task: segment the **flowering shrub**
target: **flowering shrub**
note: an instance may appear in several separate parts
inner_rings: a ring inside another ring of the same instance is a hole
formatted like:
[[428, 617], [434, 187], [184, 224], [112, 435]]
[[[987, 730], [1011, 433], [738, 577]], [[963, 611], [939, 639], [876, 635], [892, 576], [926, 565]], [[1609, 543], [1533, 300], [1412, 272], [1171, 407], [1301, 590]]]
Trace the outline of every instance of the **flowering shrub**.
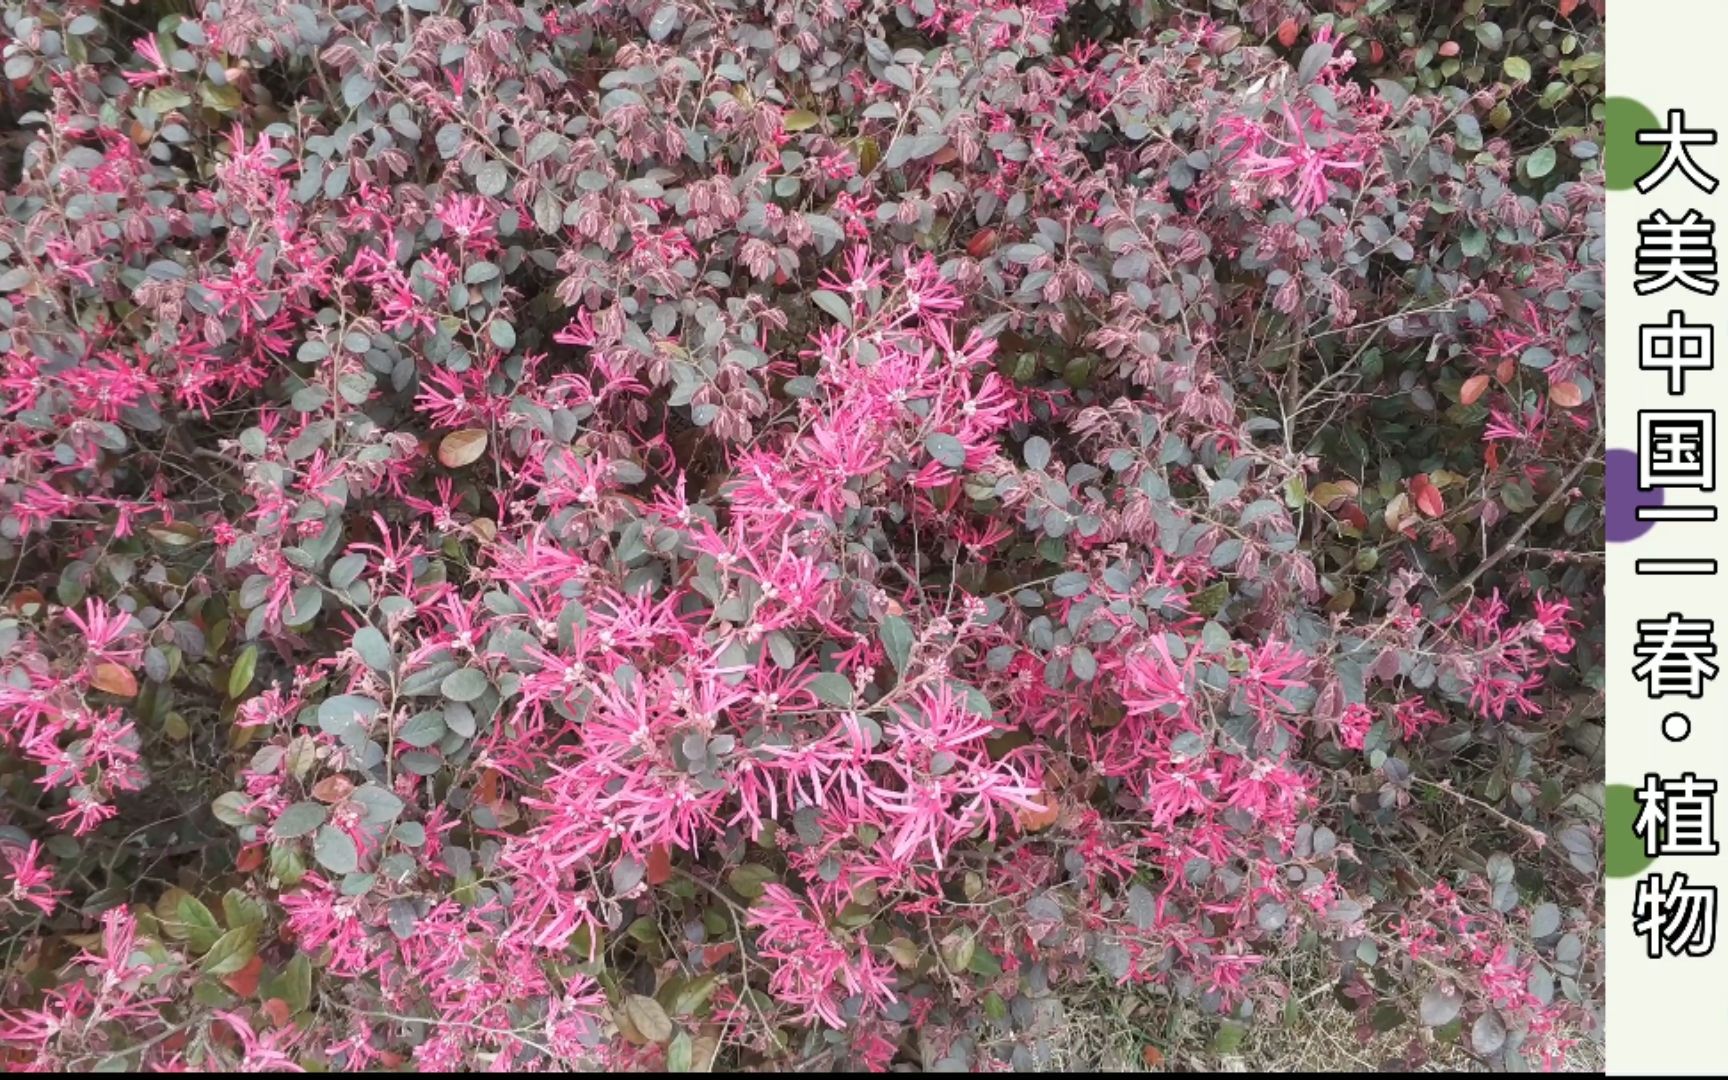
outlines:
[[[1156, 4], [636, 2], [198, 0], [187, 9], [5, 0], [5, 69], [28, 140], [8, 162], [0, 244], [0, 556], [11, 581], [0, 620], [0, 901], [9, 939], [0, 1028], [12, 1064], [36, 1068], [1044, 1067], [1053, 1061], [1066, 1006], [1089, 987], [1128, 988], [1204, 1019], [1222, 1049], [1296, 1005], [1291, 972], [1320, 959], [1366, 1035], [1409, 1024], [1502, 1065], [1559, 1066], [1599, 1009], [1599, 570], [1584, 555], [1600, 532], [1601, 172], [1590, 117], [1494, 123], [1510, 87], [1424, 77], [1409, 56], [1429, 24], [1384, 1], [1328, 13], [1258, 0], [1222, 21]], [[1558, 34], [1550, 4], [1497, 5], [1539, 42]], [[1599, 33], [1593, 9], [1565, 3], [1568, 35]]]

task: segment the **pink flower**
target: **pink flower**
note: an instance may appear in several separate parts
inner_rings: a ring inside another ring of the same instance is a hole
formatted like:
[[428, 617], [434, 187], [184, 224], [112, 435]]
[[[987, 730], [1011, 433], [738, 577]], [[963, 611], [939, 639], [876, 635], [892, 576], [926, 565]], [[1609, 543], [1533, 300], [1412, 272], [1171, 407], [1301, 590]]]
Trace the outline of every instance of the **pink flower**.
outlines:
[[27, 903], [38, 908], [44, 916], [53, 914], [60, 897], [68, 895], [67, 890], [58, 890], [51, 887], [55, 872], [52, 868], [39, 866], [38, 861], [42, 854], [41, 844], [32, 840], [28, 848], [22, 850], [10, 845], [0, 846], [0, 853], [4, 853], [12, 869], [12, 882], [7, 897], [16, 908], [19, 903]]
[[749, 922], [762, 930], [757, 942], [765, 957], [776, 962], [769, 985], [776, 998], [797, 1009], [796, 1022], [820, 1021], [836, 1030], [848, 1026], [840, 1011], [841, 996], [861, 998], [864, 1015], [897, 1000], [892, 983], [892, 966], [875, 959], [861, 934], [851, 950], [842, 937], [805, 912], [806, 908], [783, 885], [767, 884], [760, 900], [751, 906]]
[[1338, 722], [1340, 743], [1351, 749], [1362, 750], [1365, 744], [1365, 739], [1374, 723], [1375, 717], [1373, 710], [1363, 704], [1357, 703], [1347, 706]]
[[[1301, 215], [1311, 214], [1331, 198], [1331, 172], [1362, 172], [1364, 160], [1343, 160], [1341, 153], [1347, 144], [1340, 140], [1318, 147], [1311, 145], [1311, 131], [1286, 104], [1282, 111], [1287, 127], [1287, 138], [1281, 138], [1259, 123], [1238, 117], [1227, 118], [1223, 126], [1229, 137], [1243, 140], [1230, 156], [1243, 177], [1264, 181], [1270, 194], [1287, 195], [1293, 208]], [[1276, 149], [1270, 154], [1261, 151], [1265, 145]]]
[[133, 45], [138, 54], [143, 57], [150, 66], [150, 71], [127, 71], [122, 73], [126, 81], [135, 87], [154, 86], [173, 78], [173, 73], [164, 60], [153, 36], [147, 36], [133, 40]]

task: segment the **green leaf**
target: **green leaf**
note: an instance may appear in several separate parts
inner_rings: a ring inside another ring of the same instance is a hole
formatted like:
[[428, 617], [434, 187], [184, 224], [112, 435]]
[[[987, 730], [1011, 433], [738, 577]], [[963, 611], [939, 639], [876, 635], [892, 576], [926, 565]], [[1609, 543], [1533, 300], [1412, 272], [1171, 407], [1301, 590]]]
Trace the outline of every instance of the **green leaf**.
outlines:
[[255, 954], [259, 925], [251, 924], [233, 928], [219, 938], [204, 956], [202, 962], [203, 969], [208, 973], [219, 976], [232, 974], [243, 968]]
[[400, 797], [379, 784], [369, 783], [352, 792], [351, 799], [365, 809], [363, 819], [367, 825], [384, 826], [393, 823], [406, 806]]
[[446, 660], [438, 662], [407, 675], [401, 682], [400, 691], [403, 695], [414, 697], [435, 695], [439, 693], [443, 679], [455, 669], [454, 662]]
[[1235, 1020], [1226, 1020], [1220, 1026], [1213, 1040], [1213, 1050], [1220, 1055], [1230, 1055], [1239, 1051], [1247, 1032], [1246, 1024]]
[[897, 673], [903, 676], [906, 671], [914, 638], [910, 625], [906, 619], [897, 615], [888, 615], [882, 621], [879, 634], [885, 650]]
[[940, 954], [949, 969], [959, 971], [967, 969], [971, 963], [976, 951], [976, 943], [974, 935], [969, 931], [955, 931], [939, 943]]
[[297, 1013], [309, 1008], [312, 997], [312, 968], [309, 958], [303, 953], [297, 953], [287, 964], [280, 978], [272, 984], [273, 996], [279, 997], [289, 1005], [291, 1011]]
[[775, 664], [782, 669], [790, 669], [796, 665], [796, 650], [790, 639], [783, 632], [773, 631], [768, 634], [764, 640], [769, 653]]
[[757, 864], [747, 863], [739, 866], [729, 873], [727, 880], [732, 889], [747, 899], [753, 900], [763, 895], [764, 885], [776, 881], [776, 876], [770, 869]]
[[1540, 147], [1525, 159], [1526, 172], [1533, 179], [1539, 179], [1549, 174], [1555, 166], [1557, 161], [1557, 153], [1552, 145]]
[[820, 701], [836, 707], [847, 707], [852, 704], [854, 694], [851, 682], [842, 674], [831, 672], [825, 672], [816, 676], [807, 686], [811, 693]]
[[253, 823], [252, 815], [247, 809], [252, 800], [240, 792], [232, 791], [219, 796], [212, 804], [212, 812], [218, 821], [236, 828]]
[[304, 626], [318, 617], [318, 613], [324, 609], [324, 591], [315, 585], [301, 585], [289, 599], [287, 606], [282, 609], [282, 626]]
[[199, 85], [200, 97], [206, 106], [220, 113], [232, 113], [244, 102], [241, 93], [235, 85], [217, 85], [213, 83], [205, 82]]
[[315, 802], [303, 801], [289, 806], [278, 818], [273, 827], [274, 835], [280, 839], [293, 839], [309, 834], [324, 824], [328, 816], [328, 812], [325, 807]]
[[440, 741], [448, 731], [443, 712], [435, 710], [416, 714], [405, 723], [397, 733], [397, 738], [411, 747], [420, 748], [430, 747]]
[[680, 1030], [675, 1036], [667, 1049], [666, 1055], [667, 1071], [674, 1073], [683, 1073], [692, 1071], [693, 1063], [693, 1044], [688, 1032]]
[[265, 921], [266, 913], [262, 904], [238, 888], [231, 888], [224, 894], [223, 901], [224, 917], [230, 927], [253, 926], [261, 925]]
[[816, 289], [812, 295], [813, 302], [842, 325], [850, 329], [853, 325], [851, 306], [839, 295], [827, 289]]
[[358, 869], [358, 851], [354, 842], [346, 833], [332, 826], [326, 825], [319, 830], [314, 846], [314, 856], [320, 865], [335, 874], [348, 874]]
[[258, 655], [258, 646], [249, 644], [241, 653], [230, 672], [228, 682], [228, 692], [231, 699], [239, 699], [250, 686], [254, 678]]
[[150, 91], [145, 97], [145, 106], [158, 113], [167, 113], [190, 104], [192, 100], [189, 94], [175, 87], [162, 87]]
[[710, 972], [695, 978], [678, 989], [673, 999], [671, 1011], [673, 1015], [684, 1016], [694, 1014], [708, 1002], [718, 985], [718, 974]]
[[[171, 936], [180, 936], [185, 938], [195, 952], [202, 954], [208, 951], [222, 935], [222, 928], [209, 908], [189, 893], [181, 896], [177, 904], [175, 914], [178, 924], [171, 929]], [[180, 933], [173, 933], [176, 928]]]
[[986, 979], [992, 979], [1002, 974], [1003, 970], [1001, 963], [995, 955], [983, 949], [976, 949], [967, 965], [967, 970]]
[[939, 432], [931, 435], [925, 440], [924, 447], [937, 462], [947, 467], [957, 469], [964, 465], [966, 458], [965, 448], [957, 438], [950, 434]]
[[443, 679], [440, 689], [444, 697], [450, 700], [464, 703], [474, 701], [487, 691], [490, 684], [484, 672], [473, 668], [463, 668], [451, 673]]
[[1508, 56], [1503, 63], [1503, 70], [1508, 77], [1520, 83], [1526, 83], [1531, 80], [1533, 73], [1530, 63], [1521, 56]]
[[1298, 66], [1298, 81], [1303, 84], [1313, 82], [1333, 57], [1333, 45], [1329, 42], [1314, 42], [1307, 47]]
[[342, 88], [342, 96], [344, 104], [350, 108], [354, 108], [366, 101], [375, 91], [375, 84], [360, 72], [356, 71], [345, 79]]
[[1057, 576], [1051, 584], [1052, 592], [1059, 598], [1071, 598], [1081, 595], [1091, 588], [1092, 583], [1091, 579], [1087, 574], [1076, 571], [1068, 571]]
[[362, 554], [351, 554], [338, 559], [332, 564], [328, 576], [331, 587], [341, 590], [345, 590], [356, 581], [367, 566], [367, 557]]
[[361, 729], [365, 721], [377, 715], [382, 708], [380, 703], [368, 697], [344, 694], [327, 699], [320, 703], [317, 713], [320, 729], [339, 738]]
[[1405, 1013], [1395, 1005], [1384, 1004], [1376, 1008], [1371, 1017], [1370, 1023], [1374, 1030], [1383, 1033], [1392, 1031], [1403, 1024], [1407, 1018]]
[[1492, 1056], [1500, 1051], [1505, 1044], [1507, 1033], [1505, 1025], [1496, 1011], [1491, 1009], [1479, 1016], [1472, 1027], [1471, 1036], [1472, 1045], [1479, 1054], [1486, 1056]]
[[373, 670], [384, 673], [389, 672], [393, 665], [393, 655], [387, 641], [382, 633], [373, 626], [367, 625], [357, 631], [352, 640], [352, 647], [366, 665]]
[[1458, 144], [1460, 148], [1469, 151], [1481, 150], [1483, 141], [1480, 123], [1476, 117], [1469, 113], [1460, 113], [1455, 119], [1455, 124], [1458, 131]]
[[1097, 669], [1096, 659], [1088, 647], [1077, 645], [1073, 649], [1070, 659], [1071, 672], [1082, 681], [1089, 681], [1096, 675]]
[[1557, 932], [1561, 926], [1562, 916], [1560, 908], [1552, 902], [1540, 904], [1531, 915], [1530, 932], [1532, 939], [1545, 938]]
[[1218, 545], [1213, 551], [1209, 560], [1211, 566], [1222, 569], [1234, 565], [1240, 558], [1244, 549], [1244, 542], [1238, 538], [1229, 538]]
[[627, 997], [622, 1009], [624, 1017], [635, 1030], [650, 1042], [664, 1044], [672, 1038], [674, 1028], [665, 1011], [657, 1001], [644, 995], [632, 994]]
[[1520, 365], [1540, 370], [1545, 369], [1553, 364], [1556, 358], [1550, 350], [1541, 346], [1532, 346], [1524, 350], [1520, 357]]
[[1051, 447], [1048, 441], [1039, 436], [1033, 436], [1027, 439], [1023, 447], [1024, 459], [1028, 468], [1042, 472], [1051, 460]]
[[284, 842], [272, 845], [270, 855], [271, 872], [286, 887], [291, 887], [299, 883], [305, 875], [306, 866], [299, 850], [293, 843]]
[[497, 161], [487, 161], [480, 168], [476, 176], [476, 188], [481, 195], [496, 196], [503, 192], [508, 183], [508, 174], [504, 165]]

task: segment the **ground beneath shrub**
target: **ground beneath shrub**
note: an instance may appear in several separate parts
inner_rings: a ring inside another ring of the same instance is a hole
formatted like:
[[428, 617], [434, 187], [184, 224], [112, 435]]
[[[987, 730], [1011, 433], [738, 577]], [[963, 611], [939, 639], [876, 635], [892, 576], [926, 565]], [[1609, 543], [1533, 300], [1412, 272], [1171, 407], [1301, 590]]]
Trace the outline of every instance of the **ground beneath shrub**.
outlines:
[[[1296, 1023], [1267, 1023], [1249, 1026], [1238, 1048], [1223, 1054], [1214, 1047], [1215, 1021], [1190, 1015], [1172, 1015], [1168, 1009], [1137, 995], [1124, 995], [1099, 986], [1065, 1003], [1066, 1025], [1057, 1039], [1058, 1053], [1051, 1070], [1149, 1073], [1207, 1071], [1278, 1074], [1300, 1072], [1490, 1072], [1481, 1060], [1460, 1045], [1439, 1040], [1426, 1030], [1407, 1025], [1364, 1042], [1355, 1034], [1356, 1019], [1333, 999], [1329, 982], [1298, 992], [1299, 1017]], [[1563, 1071], [1601, 1074], [1605, 1068], [1603, 1047], [1581, 1031]]]

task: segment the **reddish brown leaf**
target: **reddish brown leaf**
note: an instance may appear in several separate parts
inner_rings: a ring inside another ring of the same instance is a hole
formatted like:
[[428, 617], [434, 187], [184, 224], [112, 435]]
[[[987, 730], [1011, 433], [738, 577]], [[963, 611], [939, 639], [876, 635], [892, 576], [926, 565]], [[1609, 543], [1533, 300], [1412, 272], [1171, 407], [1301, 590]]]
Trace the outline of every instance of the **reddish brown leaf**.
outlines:
[[1442, 494], [1425, 473], [1414, 478], [1411, 482], [1411, 493], [1417, 507], [1422, 513], [1431, 518], [1440, 518], [1444, 513], [1444, 500]]
[[658, 886], [670, 879], [672, 869], [669, 848], [664, 844], [656, 844], [650, 850], [646, 865], [646, 880], [650, 886]]
[[1582, 391], [1576, 384], [1570, 381], [1562, 381], [1551, 385], [1550, 390], [1550, 398], [1555, 404], [1568, 409], [1577, 407], [1583, 404], [1584, 398]]
[[967, 243], [966, 248], [969, 255], [974, 258], [982, 258], [989, 254], [996, 249], [999, 237], [997, 230], [993, 229], [984, 229], [975, 234]]
[[477, 801], [485, 805], [493, 805], [499, 802], [502, 796], [500, 775], [496, 770], [488, 768], [483, 773], [476, 794]]
[[263, 959], [255, 954], [240, 970], [224, 977], [222, 981], [229, 989], [243, 998], [249, 998], [256, 994], [263, 968]]
[[1582, 0], [1559, 0], [1558, 7], [1558, 12], [1561, 18], [1569, 18], [1580, 4]]
[[263, 862], [264, 851], [262, 845], [253, 845], [242, 850], [236, 859], [235, 866], [241, 872], [250, 872], [259, 868]]
[[11, 597], [9, 603], [11, 610], [17, 613], [29, 615], [39, 611], [45, 602], [45, 598], [39, 590], [31, 587], [26, 587], [18, 590]]
[[1158, 1047], [1149, 1044], [1142, 1049], [1142, 1061], [1148, 1069], [1155, 1069], [1161, 1067], [1166, 1057]]
[[1465, 405], [1471, 405], [1481, 398], [1491, 383], [1491, 377], [1486, 374], [1476, 374], [1465, 380], [1461, 388], [1459, 398], [1460, 402]]
[[1456, 57], [1460, 51], [1460, 47], [1457, 42], [1448, 40], [1444, 42], [1438, 47], [1437, 52], [1439, 56], [1447, 58]]
[[313, 787], [311, 793], [315, 799], [328, 804], [334, 804], [348, 797], [354, 789], [353, 783], [343, 775], [332, 775], [321, 780]]
[[263, 1010], [275, 1027], [280, 1028], [288, 1026], [291, 1020], [292, 1012], [287, 1002], [281, 998], [271, 998], [264, 1002]]
[[1059, 805], [1055, 795], [1046, 787], [1041, 797], [1045, 809], [1040, 811], [1020, 810], [1017, 816], [1022, 829], [1027, 832], [1038, 832], [1053, 825], [1059, 816]]
[[1279, 27], [1277, 34], [1278, 41], [1286, 48], [1293, 46], [1300, 32], [1300, 27], [1294, 18], [1286, 18]]
[[443, 438], [438, 449], [438, 457], [441, 464], [452, 469], [466, 466], [478, 460], [486, 450], [488, 439], [485, 429], [469, 428], [449, 433]]
[[97, 689], [116, 696], [129, 698], [137, 695], [139, 688], [136, 678], [130, 671], [119, 665], [109, 662], [101, 662], [95, 666], [90, 679], [91, 685]]
[[703, 963], [710, 969], [718, 968], [725, 960], [736, 951], [736, 946], [729, 942], [722, 942], [707, 946], [703, 950]]

